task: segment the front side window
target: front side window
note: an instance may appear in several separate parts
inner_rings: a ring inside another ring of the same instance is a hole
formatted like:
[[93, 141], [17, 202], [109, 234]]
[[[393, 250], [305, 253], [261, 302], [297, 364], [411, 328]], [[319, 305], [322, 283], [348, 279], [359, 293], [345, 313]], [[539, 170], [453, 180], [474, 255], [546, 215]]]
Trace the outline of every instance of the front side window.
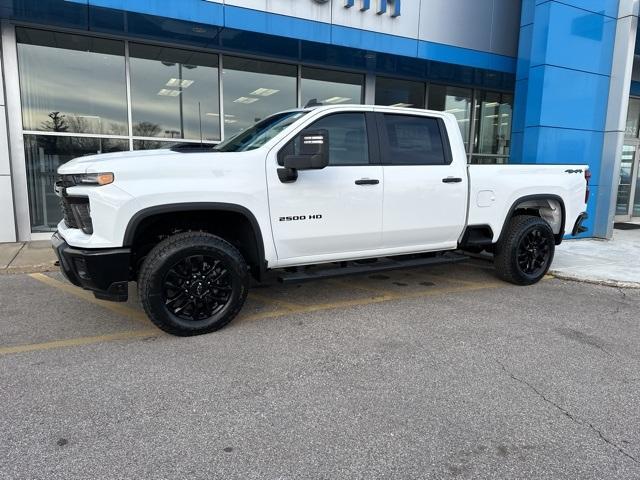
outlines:
[[[369, 164], [369, 149], [365, 113], [338, 113], [328, 115], [306, 127], [305, 130], [326, 130], [329, 142], [329, 166], [353, 166]], [[283, 165], [285, 155], [296, 155], [300, 153], [300, 136], [298, 135], [279, 152], [278, 159], [279, 164]]]
[[328, 132], [329, 144], [329, 166], [335, 166], [358, 165], [365, 165], [369, 164], [369, 157], [368, 140], [365, 116], [365, 113], [341, 113], [326, 116], [315, 122], [308, 128], [314, 130], [319, 129], [323, 129]]
[[385, 163], [393, 165], [442, 165], [446, 164], [443, 142], [438, 119], [427, 117], [385, 114], [384, 121], [386, 127], [387, 155]]

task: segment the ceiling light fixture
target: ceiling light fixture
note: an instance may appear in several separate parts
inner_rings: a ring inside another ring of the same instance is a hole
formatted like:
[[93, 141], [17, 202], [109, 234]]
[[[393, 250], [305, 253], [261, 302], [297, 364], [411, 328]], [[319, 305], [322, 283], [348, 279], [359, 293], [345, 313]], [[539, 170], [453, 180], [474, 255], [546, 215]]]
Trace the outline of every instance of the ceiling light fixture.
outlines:
[[243, 96], [234, 100], [234, 103], [251, 104], [259, 100], [258, 98], [249, 97], [245, 97]]
[[251, 92], [251, 95], [264, 96], [269, 96], [279, 92], [280, 90], [276, 89], [272, 89], [266, 88], [261, 87]]
[[332, 104], [343, 103], [352, 99], [349, 97], [334, 96], [324, 100], [322, 100], [322, 103], [327, 103]]
[[175, 78], [171, 78], [166, 84], [166, 86], [171, 87], [178, 87], [187, 88], [193, 84], [195, 82], [192, 80], [188, 80], [184, 79], [182, 80]]
[[162, 96], [166, 96], [175, 97], [179, 96], [181, 92], [179, 90], [167, 89], [161, 89], [157, 94], [157, 95]]

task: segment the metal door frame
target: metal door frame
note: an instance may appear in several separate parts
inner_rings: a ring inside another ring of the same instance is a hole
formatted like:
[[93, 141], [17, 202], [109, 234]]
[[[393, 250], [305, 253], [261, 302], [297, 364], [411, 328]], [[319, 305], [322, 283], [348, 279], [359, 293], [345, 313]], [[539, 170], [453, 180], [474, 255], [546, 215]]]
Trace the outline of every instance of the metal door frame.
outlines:
[[629, 203], [627, 213], [626, 215], [615, 215], [614, 221], [619, 222], [626, 222], [630, 221], [634, 218], [640, 218], [640, 217], [633, 217], [633, 211], [635, 200], [636, 187], [638, 179], [640, 163], [640, 139], [636, 138], [625, 138], [624, 145], [633, 146], [635, 149], [631, 172], [631, 180], [629, 196]]

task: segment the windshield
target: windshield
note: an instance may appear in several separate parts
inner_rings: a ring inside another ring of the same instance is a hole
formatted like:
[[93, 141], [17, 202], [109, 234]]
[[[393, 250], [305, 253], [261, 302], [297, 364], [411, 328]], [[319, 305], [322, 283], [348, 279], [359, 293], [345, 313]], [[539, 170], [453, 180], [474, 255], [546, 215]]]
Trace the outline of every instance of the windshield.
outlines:
[[307, 111], [291, 111], [273, 115], [261, 121], [244, 131], [219, 144], [215, 148], [216, 151], [227, 152], [241, 152], [256, 149], [263, 145], [307, 113]]

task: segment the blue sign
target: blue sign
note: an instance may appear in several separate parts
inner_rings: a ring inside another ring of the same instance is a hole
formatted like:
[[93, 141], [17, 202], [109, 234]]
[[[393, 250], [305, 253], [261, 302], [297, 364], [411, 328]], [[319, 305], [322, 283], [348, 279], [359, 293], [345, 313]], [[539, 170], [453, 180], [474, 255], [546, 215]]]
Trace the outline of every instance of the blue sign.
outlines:
[[[391, 17], [399, 17], [401, 14], [401, 0], [373, 0], [378, 2], [378, 7], [376, 12], [379, 16], [387, 13], [388, 4], [392, 4], [393, 8], [391, 13]], [[371, 7], [371, 0], [360, 0], [360, 11], [368, 11]], [[356, 0], [345, 0], [345, 8], [350, 8], [355, 6]]]

